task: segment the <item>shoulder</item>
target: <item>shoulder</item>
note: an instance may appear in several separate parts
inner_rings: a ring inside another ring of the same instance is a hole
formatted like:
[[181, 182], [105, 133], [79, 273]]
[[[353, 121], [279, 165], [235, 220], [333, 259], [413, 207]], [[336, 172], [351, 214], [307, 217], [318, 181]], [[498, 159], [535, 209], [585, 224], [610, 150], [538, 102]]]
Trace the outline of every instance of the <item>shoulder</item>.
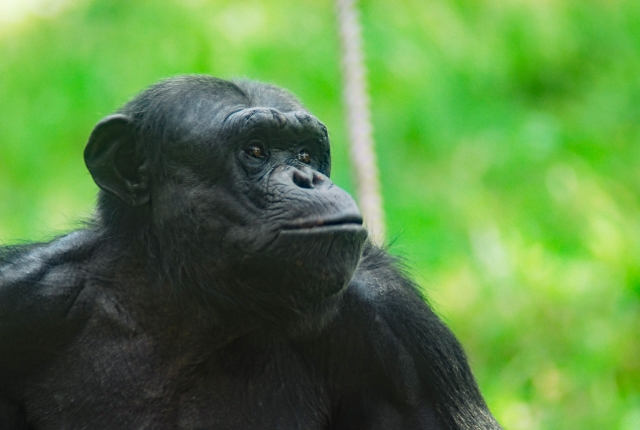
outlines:
[[372, 245], [367, 245], [360, 265], [345, 295], [346, 311], [357, 315], [364, 323], [366, 334], [374, 348], [381, 367], [395, 388], [396, 398], [410, 404], [418, 404], [430, 400], [441, 419], [451, 428], [500, 429], [491, 415], [482, 397], [469, 367], [465, 353], [454, 335], [433, 311], [413, 281], [404, 274], [400, 262], [383, 250]]
[[350, 284], [346, 295], [348, 300], [355, 302], [367, 309], [378, 318], [383, 319], [393, 316], [396, 311], [401, 311], [398, 315], [410, 319], [437, 318], [423, 295], [417, 286], [406, 274], [400, 259], [391, 255], [384, 250], [372, 244], [367, 244], [365, 248], [361, 262]]
[[74, 298], [82, 289], [84, 271], [79, 269], [90, 254], [89, 237], [90, 233], [85, 231], [77, 231], [48, 243], [26, 245], [15, 247], [4, 248], [0, 256], [0, 318], [4, 317], [9, 313], [16, 313], [25, 307], [39, 306], [62, 312], [63, 304]]
[[373, 349], [380, 368], [384, 369], [387, 379], [392, 382], [394, 394], [407, 404], [418, 404], [424, 395], [417, 362], [411, 343], [415, 341], [414, 334], [405, 328], [405, 323], [421, 319], [437, 318], [425, 301], [414, 283], [404, 274], [399, 260], [373, 244], [367, 244], [360, 264], [345, 294], [345, 311], [358, 321], [366, 332], [366, 338]]
[[0, 249], [0, 343], [2, 350], [0, 357], [0, 371], [19, 371], [21, 367], [28, 366], [45, 352], [54, 353], [56, 346], [64, 342], [82, 316], [76, 304], [84, 289], [86, 273], [84, 266], [92, 251], [92, 233], [88, 231], [78, 231], [44, 244], [34, 244]]

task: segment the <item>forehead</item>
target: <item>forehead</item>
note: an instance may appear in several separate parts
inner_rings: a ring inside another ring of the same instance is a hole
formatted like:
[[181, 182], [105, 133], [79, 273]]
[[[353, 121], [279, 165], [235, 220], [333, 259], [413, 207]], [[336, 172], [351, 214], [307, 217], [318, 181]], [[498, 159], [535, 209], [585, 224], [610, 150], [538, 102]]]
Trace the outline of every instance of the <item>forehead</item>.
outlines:
[[249, 81], [229, 81], [203, 75], [187, 75], [167, 79], [149, 87], [120, 109], [119, 112], [130, 116], [139, 124], [140, 129], [153, 132], [158, 130], [171, 131], [176, 128], [183, 132], [185, 125], [198, 128], [216, 121], [220, 124], [230, 113], [243, 109], [260, 107], [277, 109], [282, 112], [305, 111], [304, 107], [291, 93], [272, 85]]
[[306, 110], [296, 98], [286, 91], [273, 86], [249, 81], [231, 82], [209, 77], [183, 77], [165, 82], [146, 91], [124, 109], [135, 116], [135, 112], [147, 111], [139, 125], [150, 152], [159, 153], [162, 158], [177, 160], [195, 154], [204, 158], [203, 152], [217, 152], [226, 148], [224, 141], [238, 139], [253, 133], [262, 133], [265, 138], [277, 137], [287, 139], [312, 139], [328, 150], [329, 145], [327, 131], [324, 125]]
[[242, 92], [245, 97], [246, 103], [246, 107], [257, 107], [274, 108], [282, 112], [302, 111], [306, 110], [302, 104], [297, 98], [287, 91], [278, 87], [272, 85], [257, 82], [238, 80], [231, 83]]
[[167, 125], [183, 138], [190, 136], [194, 133], [209, 132], [213, 129], [231, 131], [230, 128], [235, 128], [236, 132], [242, 132], [249, 129], [266, 128], [273, 130], [305, 132], [326, 136], [326, 129], [317, 119], [307, 112], [303, 105], [290, 93], [272, 85], [249, 81], [225, 81], [212, 78], [203, 80], [195, 79], [175, 83], [173, 96], [171, 102], [164, 105], [168, 111], [163, 116]]

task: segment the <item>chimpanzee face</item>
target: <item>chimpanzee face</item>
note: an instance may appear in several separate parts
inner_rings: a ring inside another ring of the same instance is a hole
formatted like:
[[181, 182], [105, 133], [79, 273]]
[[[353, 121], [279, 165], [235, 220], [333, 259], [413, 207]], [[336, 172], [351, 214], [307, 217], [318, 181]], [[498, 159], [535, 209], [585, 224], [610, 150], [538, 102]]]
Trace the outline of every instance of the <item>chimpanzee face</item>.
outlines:
[[[264, 302], [289, 302], [287, 306], [312, 306], [341, 292], [348, 284], [358, 264], [367, 234], [354, 199], [329, 180], [331, 161], [327, 130], [321, 122], [302, 108], [292, 104], [288, 93], [271, 93], [262, 107], [259, 99], [247, 104], [236, 94], [227, 95], [228, 103], [217, 92], [205, 92], [182, 97], [179, 109], [161, 111], [167, 120], [155, 120], [154, 124], [162, 123], [169, 130], [153, 134], [153, 140], [139, 131], [112, 135], [108, 140], [122, 146], [137, 145], [136, 153], [143, 153], [138, 163], [131, 167], [118, 156], [112, 157], [108, 172], [114, 177], [131, 178], [129, 188], [121, 186], [122, 180], [97, 176], [96, 181], [105, 191], [114, 193], [131, 205], [150, 205], [150, 222], [153, 229], [168, 238], [165, 248], [175, 248], [191, 254], [180, 257], [186, 262], [206, 261], [207, 268], [197, 267], [203, 273], [207, 271], [230, 290], [250, 291], [256, 297], [265, 296]], [[134, 121], [125, 115], [120, 114], [102, 121], [101, 125], [120, 122], [125, 130]], [[99, 125], [88, 145], [88, 165], [91, 171], [92, 150], [92, 141], [100, 142]], [[136, 187], [148, 193], [145, 199], [126, 191]], [[133, 153], [115, 148], [113, 153]], [[212, 257], [201, 260], [200, 253]]]

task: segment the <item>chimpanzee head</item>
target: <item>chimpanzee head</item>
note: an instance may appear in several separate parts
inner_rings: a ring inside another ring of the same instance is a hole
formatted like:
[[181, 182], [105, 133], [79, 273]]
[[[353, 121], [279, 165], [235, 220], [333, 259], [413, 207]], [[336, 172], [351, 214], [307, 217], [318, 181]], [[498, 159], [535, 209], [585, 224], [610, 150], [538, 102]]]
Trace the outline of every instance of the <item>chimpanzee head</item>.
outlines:
[[210, 304], [213, 310], [224, 316], [256, 317], [278, 323], [315, 312], [338, 300], [357, 267], [367, 234], [353, 198], [329, 180], [331, 164], [329, 140], [326, 127], [287, 92], [274, 86], [244, 81], [230, 82], [206, 76], [181, 76], [163, 81], [142, 92], [115, 114], [104, 119], [93, 130], [85, 151], [85, 163], [101, 190], [98, 209], [101, 226], [112, 236], [121, 237], [130, 250], [137, 249], [137, 257], [146, 259], [157, 278], [180, 296], [189, 296]]

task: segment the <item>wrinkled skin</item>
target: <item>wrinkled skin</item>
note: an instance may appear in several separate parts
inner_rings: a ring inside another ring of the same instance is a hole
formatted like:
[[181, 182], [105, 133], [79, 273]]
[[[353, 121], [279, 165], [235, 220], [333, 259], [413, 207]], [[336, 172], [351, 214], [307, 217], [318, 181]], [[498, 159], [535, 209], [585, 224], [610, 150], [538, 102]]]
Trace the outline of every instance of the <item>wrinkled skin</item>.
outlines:
[[319, 429], [499, 429], [480, 394], [459, 344], [385, 252], [366, 241], [367, 234], [354, 199], [330, 181], [330, 150], [327, 129], [292, 96], [277, 87], [249, 82], [230, 82], [204, 76], [177, 77], [152, 86], [94, 128], [85, 151], [85, 162], [100, 190], [96, 219], [88, 227], [48, 243], [0, 249], [0, 428], [15, 429]]

